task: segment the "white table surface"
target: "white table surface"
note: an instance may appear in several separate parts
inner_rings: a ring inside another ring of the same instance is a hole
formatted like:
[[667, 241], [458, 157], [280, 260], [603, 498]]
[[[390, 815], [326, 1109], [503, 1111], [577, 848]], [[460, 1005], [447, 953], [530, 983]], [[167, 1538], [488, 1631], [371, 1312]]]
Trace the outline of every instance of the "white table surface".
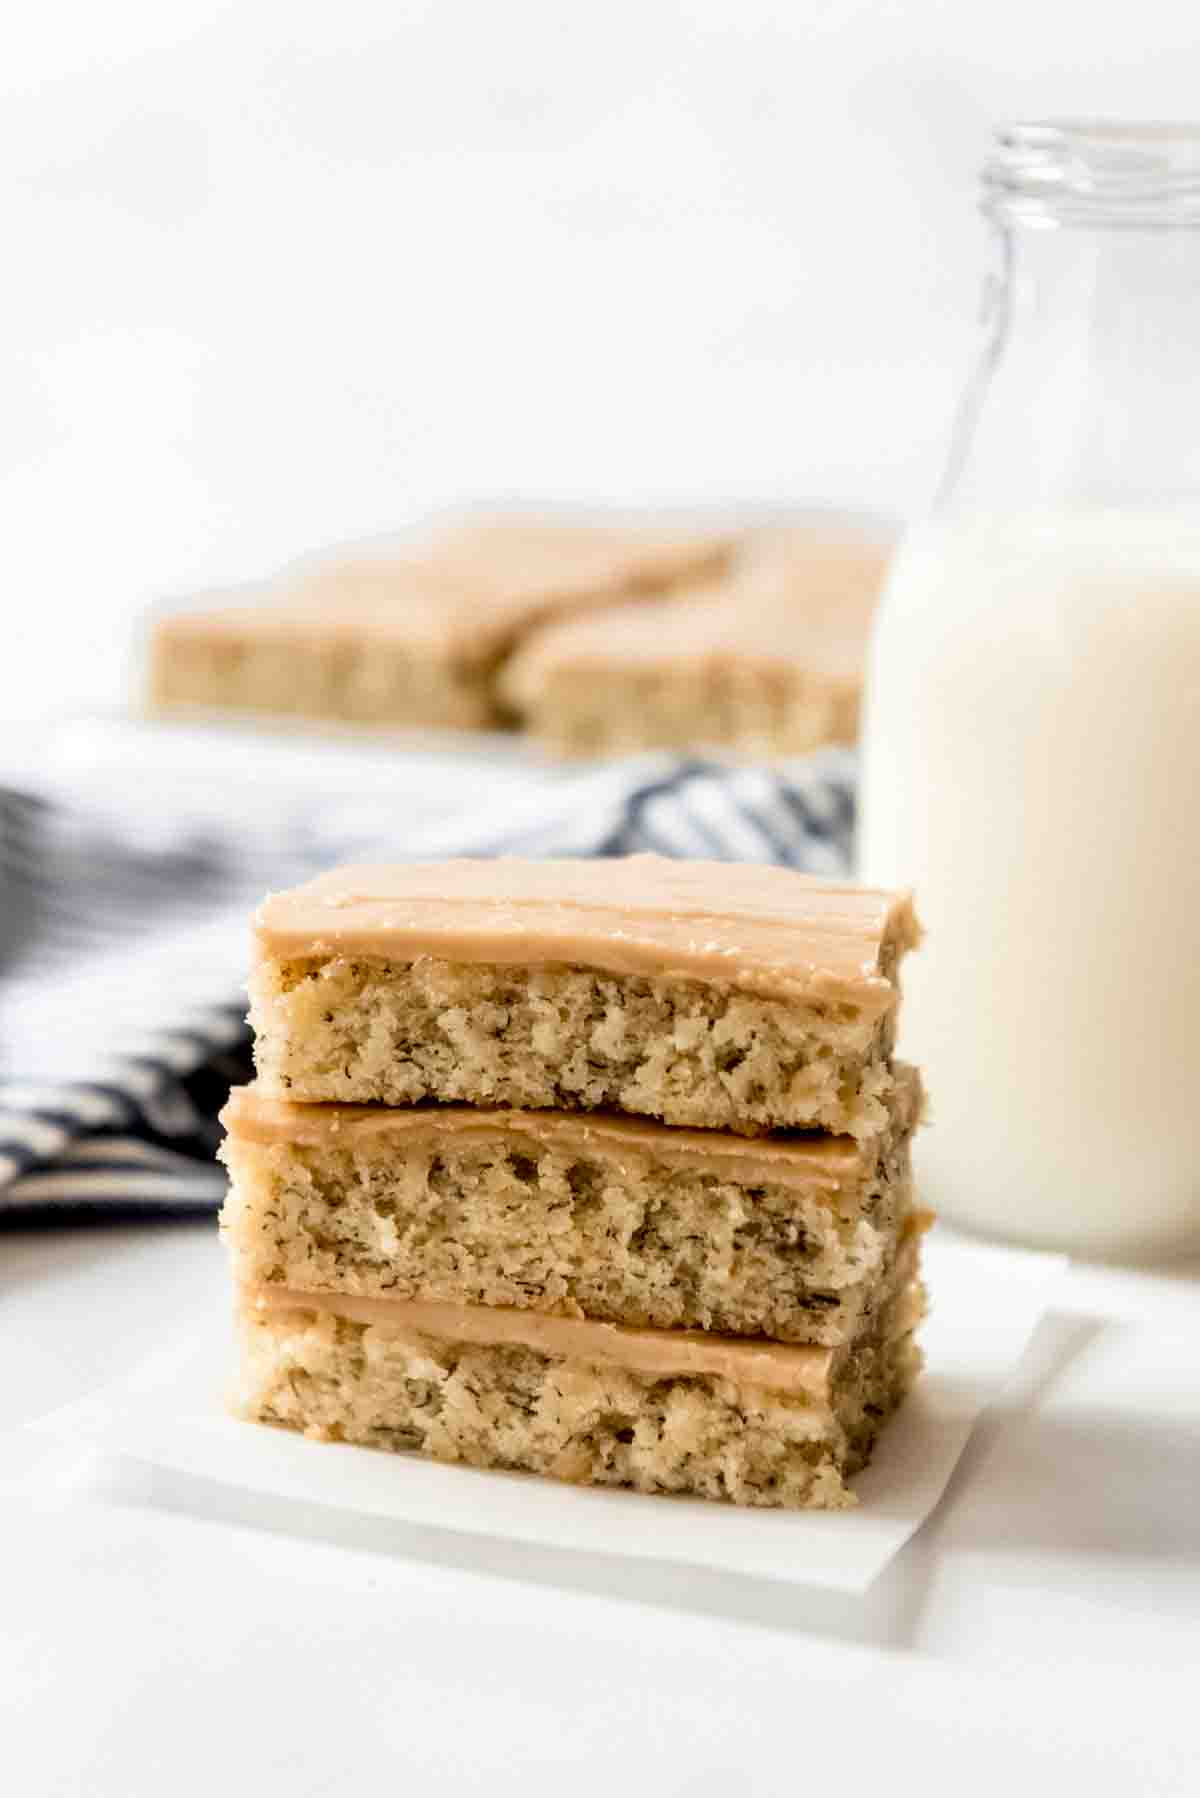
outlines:
[[398, 1788], [414, 1793], [534, 1793], [775, 1794], [817, 1783], [831, 1790], [1013, 1791], [1184, 1795], [1200, 1789], [1193, 1696], [1200, 1657], [1200, 1424], [1196, 1404], [1200, 1262], [1152, 1273], [1072, 1267], [1001, 1407], [983, 1420], [939, 1510], [865, 1598], [548, 1551], [280, 1506], [125, 1465], [90, 1463], [17, 1426], [126, 1372], [205, 1309], [226, 1304], [224, 1266], [209, 1221], [5, 1230], [0, 1247], [0, 1759], [21, 1798], [133, 1798], [232, 1791], [300, 1795]]

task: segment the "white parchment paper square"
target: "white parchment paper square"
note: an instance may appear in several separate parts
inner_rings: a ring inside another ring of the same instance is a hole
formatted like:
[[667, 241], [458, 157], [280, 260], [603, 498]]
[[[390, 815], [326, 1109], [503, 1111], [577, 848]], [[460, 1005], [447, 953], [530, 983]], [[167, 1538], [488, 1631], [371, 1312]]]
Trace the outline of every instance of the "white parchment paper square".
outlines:
[[232, 1351], [221, 1319], [199, 1337], [191, 1334], [129, 1380], [44, 1417], [31, 1427], [70, 1441], [251, 1492], [424, 1526], [500, 1537], [557, 1548], [666, 1560], [853, 1592], [865, 1590], [938, 1502], [978, 1414], [995, 1399], [1018, 1363], [1063, 1264], [1063, 1258], [963, 1242], [936, 1230], [926, 1244], [925, 1273], [934, 1306], [922, 1333], [928, 1364], [921, 1382], [884, 1433], [871, 1466], [854, 1482], [860, 1503], [850, 1511], [831, 1513], [760, 1511], [701, 1501], [653, 1498], [434, 1463], [412, 1456], [313, 1442], [290, 1433], [235, 1421], [221, 1407]]

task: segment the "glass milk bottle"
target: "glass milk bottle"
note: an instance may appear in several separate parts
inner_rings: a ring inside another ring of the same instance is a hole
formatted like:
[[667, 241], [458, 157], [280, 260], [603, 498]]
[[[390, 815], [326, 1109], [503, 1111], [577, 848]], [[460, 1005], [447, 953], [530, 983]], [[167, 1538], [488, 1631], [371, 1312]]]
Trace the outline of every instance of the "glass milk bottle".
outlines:
[[902, 1052], [925, 1066], [933, 1110], [921, 1153], [924, 1194], [948, 1221], [992, 1235], [1097, 1254], [1141, 1255], [1200, 1245], [1200, 126], [1040, 124], [1003, 131], [984, 177], [984, 209], [995, 230], [999, 264], [986, 289], [986, 341], [933, 516], [905, 539], [880, 606], [865, 713], [860, 873], [870, 882], [911, 885], [929, 934], [925, 949], [907, 965]]

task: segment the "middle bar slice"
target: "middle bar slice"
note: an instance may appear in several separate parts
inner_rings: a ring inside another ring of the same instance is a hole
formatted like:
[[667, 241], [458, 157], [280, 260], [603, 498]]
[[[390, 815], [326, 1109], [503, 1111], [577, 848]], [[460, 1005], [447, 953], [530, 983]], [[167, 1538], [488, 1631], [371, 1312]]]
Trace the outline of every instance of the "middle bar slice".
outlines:
[[248, 1087], [235, 1092], [223, 1116], [229, 1134], [222, 1153], [234, 1178], [223, 1224], [239, 1284], [252, 1287], [519, 1308], [660, 1329], [693, 1329], [835, 1346], [859, 1334], [891, 1289], [893, 1268], [912, 1207], [908, 1143], [923, 1101], [916, 1071], [897, 1066], [888, 1128], [868, 1142], [819, 1134], [754, 1139], [610, 1115], [443, 1106], [403, 1109], [290, 1103]]

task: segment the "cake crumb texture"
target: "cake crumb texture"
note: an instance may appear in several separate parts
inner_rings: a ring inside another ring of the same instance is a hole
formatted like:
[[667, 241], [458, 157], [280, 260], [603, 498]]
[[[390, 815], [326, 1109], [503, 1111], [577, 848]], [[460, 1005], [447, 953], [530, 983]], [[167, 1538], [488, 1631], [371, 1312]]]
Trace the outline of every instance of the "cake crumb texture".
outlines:
[[259, 961], [250, 983], [256, 1066], [265, 1093], [301, 1101], [412, 1105], [431, 1099], [527, 1109], [604, 1108], [656, 1117], [667, 1123], [753, 1133], [767, 1129], [811, 1127], [865, 1138], [886, 1129], [895, 1079], [890, 1063], [894, 1031], [893, 1014], [867, 1015], [851, 1005], [793, 1002], [752, 996], [722, 983], [621, 975], [560, 965], [500, 966], [424, 957], [408, 962], [338, 955]]

